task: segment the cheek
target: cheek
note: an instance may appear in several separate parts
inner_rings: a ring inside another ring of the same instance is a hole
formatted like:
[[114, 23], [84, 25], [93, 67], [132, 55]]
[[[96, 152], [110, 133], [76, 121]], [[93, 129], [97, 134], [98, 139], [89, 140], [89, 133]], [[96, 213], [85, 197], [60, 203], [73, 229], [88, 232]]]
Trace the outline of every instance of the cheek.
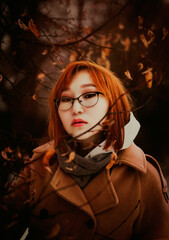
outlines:
[[65, 129], [65, 124], [67, 117], [67, 116], [66, 112], [62, 112], [58, 111], [58, 114], [62, 123], [62, 124], [64, 127]]

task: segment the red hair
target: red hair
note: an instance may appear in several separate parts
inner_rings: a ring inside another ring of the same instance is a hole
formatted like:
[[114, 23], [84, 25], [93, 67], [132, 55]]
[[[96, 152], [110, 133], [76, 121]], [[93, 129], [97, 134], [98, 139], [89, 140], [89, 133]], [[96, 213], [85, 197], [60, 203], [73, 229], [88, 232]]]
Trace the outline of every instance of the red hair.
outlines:
[[[108, 100], [110, 108], [107, 117], [107, 119], [104, 124], [106, 128], [107, 134], [106, 142], [104, 148], [106, 149], [112, 146], [116, 151], [120, 150], [123, 144], [124, 138], [124, 127], [129, 120], [130, 112], [132, 104], [132, 101], [130, 96], [127, 92], [119, 78], [115, 76], [115, 74], [109, 70], [105, 69], [104, 67], [100, 66], [93, 62], [87, 61], [77, 61], [69, 64], [66, 68], [63, 73], [58, 80], [52, 90], [49, 98], [50, 110], [49, 133], [50, 137], [54, 138], [55, 146], [60, 146], [66, 138], [67, 134], [64, 129], [58, 114], [58, 111], [55, 105], [54, 99], [60, 97], [62, 92], [71, 82], [74, 75], [79, 71], [86, 70], [89, 74], [99, 91], [101, 91]], [[61, 147], [60, 149], [65, 149]]]

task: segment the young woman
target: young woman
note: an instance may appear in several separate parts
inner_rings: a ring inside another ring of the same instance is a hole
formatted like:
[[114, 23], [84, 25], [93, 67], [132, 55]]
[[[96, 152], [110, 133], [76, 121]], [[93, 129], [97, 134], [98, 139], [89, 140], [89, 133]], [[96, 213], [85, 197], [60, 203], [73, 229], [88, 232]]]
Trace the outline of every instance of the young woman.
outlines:
[[25, 226], [28, 226], [27, 233], [27, 239], [69, 239], [86, 240], [90, 239], [99, 240], [114, 239], [118, 240], [141, 239], [169, 239], [169, 206], [167, 194], [167, 185], [158, 163], [152, 157], [145, 155], [141, 149], [132, 143], [139, 130], [140, 126], [131, 111], [132, 103], [131, 99], [121, 82], [112, 72], [92, 62], [86, 61], [80, 61], [69, 64], [57, 82], [50, 95], [50, 116], [49, 131], [53, 141], [34, 149], [34, 154], [30, 162], [13, 186], [5, 200], [7, 209], [15, 205], [14, 221], [10, 220], [10, 226], [6, 227], [5, 237], [12, 233], [13, 239], [18, 239], [25, 230]]

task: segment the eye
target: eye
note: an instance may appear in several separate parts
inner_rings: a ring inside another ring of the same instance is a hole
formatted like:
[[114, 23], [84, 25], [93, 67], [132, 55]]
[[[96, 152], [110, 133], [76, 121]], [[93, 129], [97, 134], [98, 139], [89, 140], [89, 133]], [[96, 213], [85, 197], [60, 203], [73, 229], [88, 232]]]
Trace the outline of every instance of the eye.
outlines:
[[67, 102], [72, 102], [72, 98], [68, 97], [61, 97], [60, 102], [64, 102], [62, 103]]
[[84, 99], [89, 99], [95, 97], [96, 97], [97, 94], [94, 92], [89, 92], [91, 93], [87, 93], [83, 95]]

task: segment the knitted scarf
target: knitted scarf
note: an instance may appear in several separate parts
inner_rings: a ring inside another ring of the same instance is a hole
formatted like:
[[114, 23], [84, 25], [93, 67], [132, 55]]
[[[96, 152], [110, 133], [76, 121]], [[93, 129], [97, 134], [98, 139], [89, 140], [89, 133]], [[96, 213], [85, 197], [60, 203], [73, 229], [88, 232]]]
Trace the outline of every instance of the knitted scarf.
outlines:
[[[89, 157], [83, 157], [73, 152], [71, 153], [71, 150], [66, 156], [62, 155], [59, 151], [57, 153], [58, 157], [59, 165], [62, 170], [67, 173], [71, 175], [74, 179], [77, 184], [82, 188], [84, 188], [92, 178], [106, 166], [110, 161], [112, 152], [105, 153], [101, 153], [91, 158]], [[72, 161], [70, 158], [70, 154], [74, 155]]]

